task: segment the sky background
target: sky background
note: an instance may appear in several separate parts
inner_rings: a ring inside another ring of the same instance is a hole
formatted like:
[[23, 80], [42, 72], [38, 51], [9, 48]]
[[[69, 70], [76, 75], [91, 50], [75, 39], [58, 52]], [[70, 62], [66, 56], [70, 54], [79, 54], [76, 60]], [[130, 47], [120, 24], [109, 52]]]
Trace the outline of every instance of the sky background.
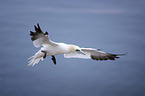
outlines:
[[[0, 89], [0, 96], [69, 96], [145, 96], [145, 53], [145, 0], [1, 0], [0, 7], [0, 45]], [[38, 23], [39, 23], [43, 31], [49, 31], [50, 39], [57, 42], [62, 42], [66, 43], [79, 45], [81, 47], [89, 47], [94, 48], [101, 49], [106, 52], [113, 53], [124, 53], [128, 52], [128, 54], [114, 61], [99, 61], [79, 59], [66, 59], [61, 55], [56, 56], [57, 62], [55, 66], [49, 56], [43, 61], [33, 67], [27, 66], [28, 58], [35, 54], [39, 49], [34, 47], [29, 35], [29, 30], [34, 31], [34, 27], [32, 27]]]

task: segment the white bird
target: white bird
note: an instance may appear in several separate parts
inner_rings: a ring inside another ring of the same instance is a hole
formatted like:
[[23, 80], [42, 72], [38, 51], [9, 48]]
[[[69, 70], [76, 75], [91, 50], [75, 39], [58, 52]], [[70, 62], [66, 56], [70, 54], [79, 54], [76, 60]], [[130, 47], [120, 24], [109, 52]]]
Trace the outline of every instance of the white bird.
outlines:
[[37, 32], [34, 32], [30, 31], [30, 35], [32, 36], [31, 39], [33, 42], [34, 46], [38, 48], [38, 47], [42, 47], [41, 48], [36, 54], [35, 52], [35, 55], [29, 58], [30, 60], [28, 65], [30, 66], [34, 66], [35, 64], [39, 63], [40, 59], [41, 60], [43, 61], [46, 57], [47, 56], [52, 56], [53, 63], [56, 64], [56, 60], [54, 56], [60, 54], [64, 54], [64, 57], [67, 58], [82, 58], [86, 59], [101, 60], [115, 60], [115, 58], [120, 58], [117, 56], [126, 55], [124, 54], [112, 54], [104, 52], [98, 49], [88, 48], [80, 48], [79, 46], [70, 44], [60, 43], [54, 42], [49, 39], [49, 37], [48, 32], [43, 33], [39, 25], [40, 24], [37, 24], [37, 28], [34, 24], [35, 30]]

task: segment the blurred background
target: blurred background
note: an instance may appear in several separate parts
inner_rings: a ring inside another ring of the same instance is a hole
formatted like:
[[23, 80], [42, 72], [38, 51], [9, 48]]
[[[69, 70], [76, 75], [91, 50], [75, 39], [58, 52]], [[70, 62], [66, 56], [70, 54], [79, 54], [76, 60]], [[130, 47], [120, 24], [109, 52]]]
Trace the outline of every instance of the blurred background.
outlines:
[[[0, 96], [68, 96], [145, 96], [145, 49], [145, 0], [1, 0], [0, 3], [0, 50]], [[86, 47], [99, 48], [106, 52], [113, 53], [124, 53], [128, 52], [128, 54], [114, 61], [99, 61], [79, 59], [66, 59], [61, 55], [56, 56], [57, 62], [56, 66], [52, 63], [51, 57], [47, 57], [42, 63], [42, 61], [34, 67], [27, 66], [28, 58], [35, 54], [39, 49], [34, 47], [29, 35], [29, 30], [34, 31], [34, 27], [32, 27], [38, 23], [39, 23], [43, 31], [49, 31], [50, 39], [57, 42], [62, 42], [75, 44], [81, 47]]]

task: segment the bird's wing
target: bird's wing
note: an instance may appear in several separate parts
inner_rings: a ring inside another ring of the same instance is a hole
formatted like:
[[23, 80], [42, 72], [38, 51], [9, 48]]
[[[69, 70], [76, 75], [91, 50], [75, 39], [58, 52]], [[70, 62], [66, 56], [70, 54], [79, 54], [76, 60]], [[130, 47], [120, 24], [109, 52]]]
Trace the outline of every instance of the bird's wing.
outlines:
[[117, 56], [126, 55], [124, 54], [112, 54], [101, 51], [99, 49], [87, 48], [81, 48], [81, 49], [85, 54], [85, 55], [77, 53], [77, 52], [66, 54], [64, 54], [64, 57], [67, 58], [82, 58], [86, 59], [101, 60], [115, 60], [115, 58], [120, 58]]
[[32, 40], [35, 47], [39, 47], [45, 45], [46, 44], [57, 45], [57, 44], [49, 40], [48, 32], [43, 33], [39, 25], [40, 24], [37, 24], [37, 28], [34, 24], [35, 30], [37, 32], [34, 32], [30, 31], [30, 36], [32, 36], [31, 39]]

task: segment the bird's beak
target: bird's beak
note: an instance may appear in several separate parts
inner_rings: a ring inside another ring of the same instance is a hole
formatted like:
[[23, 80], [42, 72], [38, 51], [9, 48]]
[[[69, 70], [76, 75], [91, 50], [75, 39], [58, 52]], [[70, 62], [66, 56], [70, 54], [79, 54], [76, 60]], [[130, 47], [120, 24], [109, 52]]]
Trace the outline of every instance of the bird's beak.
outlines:
[[77, 51], [77, 53], [81, 54], [86, 55], [83, 51], [79, 50], [81, 51]]

